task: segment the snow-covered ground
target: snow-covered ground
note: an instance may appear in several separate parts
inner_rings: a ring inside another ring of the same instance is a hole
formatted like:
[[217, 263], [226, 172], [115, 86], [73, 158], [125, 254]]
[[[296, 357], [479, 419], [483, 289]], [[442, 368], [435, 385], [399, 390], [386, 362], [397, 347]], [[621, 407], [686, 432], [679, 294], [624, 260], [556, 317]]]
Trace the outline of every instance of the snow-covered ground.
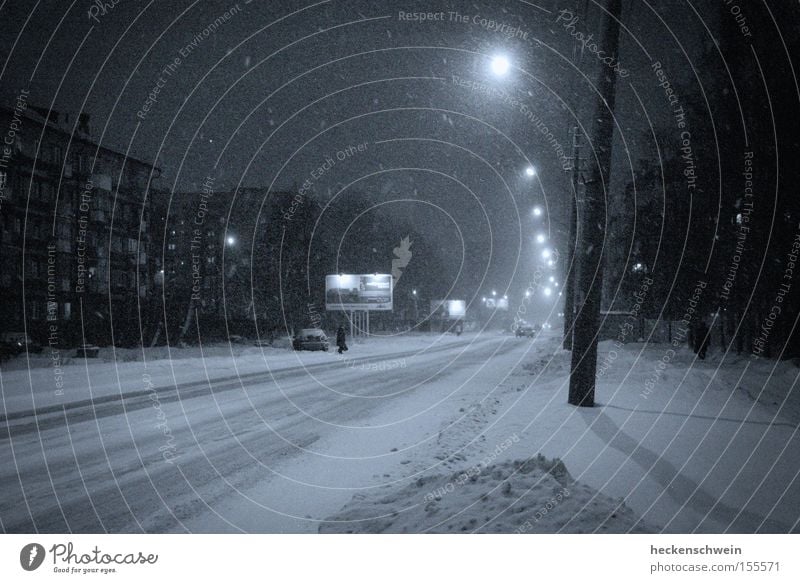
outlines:
[[46, 348], [39, 354], [21, 355], [12, 360], [0, 364], [0, 385], [3, 400], [0, 409], [0, 415], [23, 412], [148, 390], [152, 387], [167, 387], [179, 384], [226, 378], [236, 379], [252, 375], [263, 375], [282, 370], [337, 362], [343, 367], [352, 366], [351, 355], [356, 353], [359, 357], [376, 357], [374, 367], [384, 369], [401, 365], [389, 358], [383, 363], [379, 355], [390, 352], [408, 352], [407, 357], [418, 351], [444, 346], [465, 339], [450, 335], [436, 336], [406, 335], [386, 337], [375, 337], [366, 342], [361, 339], [349, 342], [355, 351], [338, 356], [333, 345], [330, 352], [293, 352], [288, 338], [278, 338], [270, 348], [239, 344], [219, 343], [206, 346], [177, 347], [165, 346], [142, 349], [133, 349], [106, 347], [101, 349], [97, 358], [75, 357], [75, 349], [58, 351]]
[[[690, 351], [657, 344], [601, 345], [596, 408], [575, 408], [566, 404], [569, 360], [554, 334], [531, 340], [490, 333], [458, 337], [406, 336], [354, 345], [346, 361], [333, 354], [243, 349], [238, 355], [147, 362], [152, 385], [165, 388], [141, 393], [143, 362], [92, 363], [93, 390], [127, 391], [130, 397], [31, 416], [19, 415], [0, 425], [0, 463], [4, 493], [0, 502], [0, 516], [5, 530], [273, 532], [360, 531], [601, 532], [618, 531], [718, 532], [797, 531], [800, 505], [797, 367], [794, 363], [731, 358], [722, 363], [718, 354], [700, 363]], [[39, 410], [52, 386], [52, 370], [45, 367], [29, 374], [50, 374], [30, 383], [27, 370], [3, 372], [3, 396], [16, 412], [29, 410], [32, 384]], [[87, 364], [78, 362], [69, 398], [83, 400]]]
[[[601, 532], [608, 533], [649, 532], [634, 513], [623, 504], [573, 480], [561, 462], [537, 456], [527, 460], [477, 466], [451, 474], [422, 477], [402, 488], [356, 495], [344, 509], [321, 524], [319, 530], [323, 533], [459, 533], [476, 531], [519, 534], [564, 532], [575, 533]], [[420, 493], [424, 493], [422, 505], [418, 503]]]

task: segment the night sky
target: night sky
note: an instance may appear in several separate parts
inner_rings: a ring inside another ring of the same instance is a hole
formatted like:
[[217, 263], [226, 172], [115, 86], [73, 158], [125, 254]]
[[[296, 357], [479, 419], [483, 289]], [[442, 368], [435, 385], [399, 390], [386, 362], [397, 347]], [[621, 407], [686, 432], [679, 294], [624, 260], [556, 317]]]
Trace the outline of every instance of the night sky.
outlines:
[[[213, 176], [218, 191], [244, 186], [296, 189], [311, 180], [311, 192], [324, 201], [345, 188], [367, 192], [385, 211], [411, 218], [439, 243], [450, 265], [485, 270], [498, 289], [521, 289], [539, 252], [532, 234], [544, 230], [558, 248], [564, 248], [571, 179], [556, 148], [571, 156], [570, 127], [587, 124], [594, 91], [591, 81], [594, 54], [580, 50], [566, 26], [573, 2], [273, 2], [138, 2], [123, 0], [118, 3], [7, 2], [2, 5], [1, 55], [9, 55], [0, 73], [3, 101], [8, 104], [20, 88], [30, 88], [32, 105], [90, 113], [93, 136], [102, 143], [158, 165], [164, 173], [153, 185], [172, 192], [198, 191], [206, 176]], [[616, 146], [608, 199], [621, 193], [639, 160], [675, 146], [669, 109], [650, 64], [660, 60], [678, 91], [713, 101], [733, 95], [717, 43], [719, 28], [734, 15], [714, 2], [695, 3], [678, 0], [654, 3], [623, 1], [624, 24], [618, 61], [627, 73], [618, 83]], [[774, 22], [762, 16], [760, 30], [742, 31], [741, 39], [771, 70], [788, 71], [787, 49], [774, 38], [797, 33], [797, 20]], [[593, 2], [579, 2], [582, 14], [576, 29], [598, 36], [598, 9]], [[519, 102], [554, 134], [555, 146], [520, 109]], [[501, 54], [511, 65], [504, 76], [491, 71], [492, 59]], [[535, 224], [530, 213], [535, 204], [546, 209], [542, 223]], [[708, 119], [696, 119], [696, 127], [709, 128]], [[537, 169], [534, 178], [524, 175], [529, 164]], [[414, 13], [427, 13], [425, 21], [415, 20]], [[147, 99], [157, 89], [155, 103]]]

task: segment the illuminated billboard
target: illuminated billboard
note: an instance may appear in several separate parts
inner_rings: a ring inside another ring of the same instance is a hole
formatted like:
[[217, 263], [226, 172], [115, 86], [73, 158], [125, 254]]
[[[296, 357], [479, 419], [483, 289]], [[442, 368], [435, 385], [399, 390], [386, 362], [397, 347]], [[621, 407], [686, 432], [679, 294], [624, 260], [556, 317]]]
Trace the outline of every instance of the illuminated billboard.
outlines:
[[465, 317], [466, 313], [466, 302], [463, 300], [431, 300], [431, 314], [434, 316], [446, 319], [460, 319]]
[[499, 310], [503, 310], [507, 311], [509, 308], [509, 304], [507, 298], [487, 298], [485, 304], [486, 308], [490, 309]]
[[348, 310], [391, 311], [393, 287], [391, 274], [339, 274], [339, 275], [326, 275], [326, 310]]

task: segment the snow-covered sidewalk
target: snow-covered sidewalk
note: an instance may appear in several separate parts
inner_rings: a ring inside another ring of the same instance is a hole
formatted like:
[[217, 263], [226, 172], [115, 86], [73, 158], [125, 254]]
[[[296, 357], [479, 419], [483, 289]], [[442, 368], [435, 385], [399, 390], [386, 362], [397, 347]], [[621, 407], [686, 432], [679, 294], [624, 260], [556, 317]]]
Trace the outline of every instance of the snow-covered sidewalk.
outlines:
[[[405, 481], [357, 495], [320, 527], [323, 531], [354, 532], [478, 531], [483, 532], [592, 532], [652, 530], [674, 532], [798, 532], [800, 516], [800, 447], [796, 383], [800, 369], [793, 363], [714, 355], [701, 362], [687, 349], [655, 344], [630, 344], [620, 348], [609, 342], [601, 343], [596, 408], [575, 408], [566, 404], [570, 354], [558, 349], [558, 339], [536, 343], [537, 349], [524, 357], [517, 368], [497, 385], [473, 394], [474, 402], [450, 423], [444, 423], [435, 448], [415, 447], [412, 456], [420, 469]], [[562, 460], [570, 477], [560, 481], [546, 471], [523, 472], [525, 461], [542, 454]], [[633, 519], [629, 506], [642, 520]]]

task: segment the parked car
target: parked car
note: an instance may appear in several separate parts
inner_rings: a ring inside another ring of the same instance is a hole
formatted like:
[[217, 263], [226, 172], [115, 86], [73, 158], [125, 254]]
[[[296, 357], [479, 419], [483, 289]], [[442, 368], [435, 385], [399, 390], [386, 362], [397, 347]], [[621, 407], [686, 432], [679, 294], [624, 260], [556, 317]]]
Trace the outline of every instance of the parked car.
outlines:
[[19, 354], [26, 351], [34, 353], [38, 353], [42, 352], [42, 347], [39, 343], [33, 342], [27, 334], [23, 332], [5, 332], [0, 336], [0, 340], [4, 347], [4, 351]]
[[76, 349], [76, 358], [98, 358], [100, 348], [98, 346], [91, 344], [87, 343], [82, 345]]
[[293, 350], [309, 350], [314, 351], [316, 350], [329, 351], [329, 341], [324, 331], [318, 328], [309, 328], [307, 329], [302, 329], [297, 333], [293, 339], [292, 344]]
[[538, 330], [538, 326], [524, 322], [517, 325], [515, 333], [517, 337], [533, 337]]

